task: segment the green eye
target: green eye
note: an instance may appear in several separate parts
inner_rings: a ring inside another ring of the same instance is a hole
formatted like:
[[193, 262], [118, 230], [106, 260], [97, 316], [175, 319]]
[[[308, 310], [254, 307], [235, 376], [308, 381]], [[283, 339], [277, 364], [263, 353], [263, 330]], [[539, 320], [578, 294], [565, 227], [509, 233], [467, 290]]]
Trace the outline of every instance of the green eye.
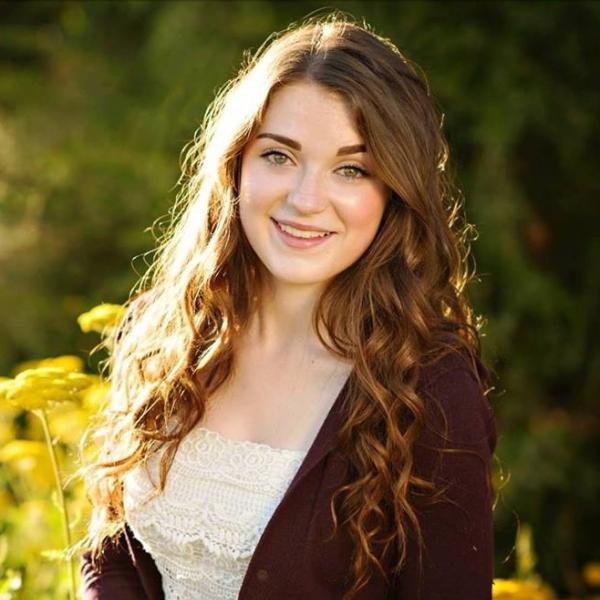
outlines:
[[[260, 155], [273, 164], [280, 165], [284, 164], [286, 159], [288, 159], [287, 155], [281, 152], [274, 150], [270, 150]], [[278, 157], [282, 158], [282, 161], [276, 160], [271, 160], [270, 158], [271, 156]]]
[[[271, 164], [278, 166], [284, 165], [286, 160], [290, 160], [287, 155], [280, 151], [271, 149], [266, 151], [259, 156], [266, 159]], [[350, 180], [360, 179], [364, 177], [368, 177], [369, 173], [362, 168], [355, 165], [343, 165], [338, 170], [349, 172], [351, 174], [342, 174], [343, 177]]]
[[345, 171], [349, 171], [354, 172], [354, 175], [343, 175], [350, 179], [357, 179], [368, 176], [368, 173], [363, 169], [359, 167], [353, 165], [341, 166], [339, 170]]

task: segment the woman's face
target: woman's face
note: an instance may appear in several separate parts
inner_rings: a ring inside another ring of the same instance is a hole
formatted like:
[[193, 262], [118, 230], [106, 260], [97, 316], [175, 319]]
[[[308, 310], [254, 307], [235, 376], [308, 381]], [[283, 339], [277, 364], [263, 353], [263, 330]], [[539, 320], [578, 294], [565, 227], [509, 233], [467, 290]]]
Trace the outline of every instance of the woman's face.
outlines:
[[385, 208], [388, 191], [385, 185], [372, 174], [374, 165], [355, 126], [349, 110], [340, 96], [315, 83], [303, 81], [287, 85], [273, 93], [264, 120], [255, 137], [247, 144], [242, 157], [240, 189], [240, 216], [243, 229], [252, 247], [268, 271], [276, 281], [302, 285], [322, 285], [354, 263], [366, 250], [375, 236]]

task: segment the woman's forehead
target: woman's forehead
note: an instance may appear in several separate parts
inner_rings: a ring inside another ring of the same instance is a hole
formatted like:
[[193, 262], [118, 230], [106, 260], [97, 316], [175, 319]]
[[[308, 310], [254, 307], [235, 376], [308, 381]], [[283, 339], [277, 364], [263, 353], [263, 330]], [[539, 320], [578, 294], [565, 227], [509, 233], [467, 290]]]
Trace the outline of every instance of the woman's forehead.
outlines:
[[255, 131], [255, 139], [260, 135], [267, 133], [277, 134], [303, 144], [301, 138], [305, 137], [335, 140], [338, 146], [356, 146], [364, 143], [353, 114], [344, 98], [338, 93], [319, 84], [302, 82], [287, 85], [276, 90], [271, 97], [260, 122]]

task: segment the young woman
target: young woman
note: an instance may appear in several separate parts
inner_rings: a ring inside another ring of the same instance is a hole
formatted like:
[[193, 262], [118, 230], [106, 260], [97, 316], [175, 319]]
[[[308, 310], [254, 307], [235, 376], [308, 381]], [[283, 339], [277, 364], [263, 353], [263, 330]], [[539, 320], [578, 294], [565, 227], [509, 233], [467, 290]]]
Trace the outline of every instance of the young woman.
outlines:
[[391, 42], [335, 13], [291, 27], [270, 39], [218, 95], [187, 155], [172, 227], [160, 242], [158, 254], [116, 337], [110, 363], [111, 403], [98, 434], [103, 452], [87, 473], [89, 494], [94, 506], [88, 548], [81, 561], [83, 599], [329, 599], [482, 600], [490, 598], [493, 575], [493, 535], [490, 460], [496, 440], [493, 412], [486, 397], [487, 372], [480, 360], [479, 337], [464, 292], [467, 224], [459, 219], [460, 209], [447, 172], [448, 149], [426, 80]]

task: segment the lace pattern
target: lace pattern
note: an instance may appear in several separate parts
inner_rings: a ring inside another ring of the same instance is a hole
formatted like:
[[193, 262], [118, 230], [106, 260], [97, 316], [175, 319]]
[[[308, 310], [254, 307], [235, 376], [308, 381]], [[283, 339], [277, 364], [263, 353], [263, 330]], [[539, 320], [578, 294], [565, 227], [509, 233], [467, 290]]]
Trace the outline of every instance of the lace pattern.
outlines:
[[187, 600], [194, 598], [205, 600], [221, 600], [236, 599], [252, 555], [267, 524], [301, 464], [307, 451], [274, 448], [265, 444], [230, 439], [203, 427], [196, 427], [181, 442], [168, 475], [163, 494], [157, 495], [159, 452], [151, 456], [145, 465], [139, 465], [124, 478], [124, 505], [126, 519], [132, 531], [153, 558], [161, 575], [166, 600]]

